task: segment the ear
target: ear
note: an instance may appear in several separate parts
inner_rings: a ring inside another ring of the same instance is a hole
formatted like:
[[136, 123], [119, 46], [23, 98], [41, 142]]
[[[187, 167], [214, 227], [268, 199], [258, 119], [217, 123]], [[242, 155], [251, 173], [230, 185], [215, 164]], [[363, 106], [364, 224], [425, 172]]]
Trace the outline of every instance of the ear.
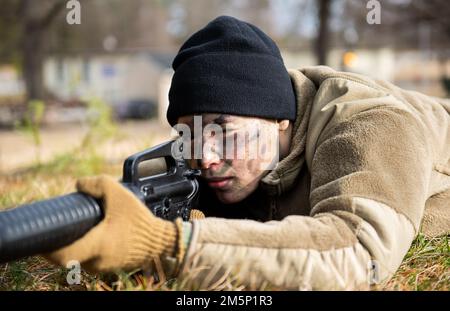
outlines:
[[279, 120], [279, 121], [277, 120], [278, 127], [279, 131], [286, 131], [288, 129], [290, 122], [289, 120]]

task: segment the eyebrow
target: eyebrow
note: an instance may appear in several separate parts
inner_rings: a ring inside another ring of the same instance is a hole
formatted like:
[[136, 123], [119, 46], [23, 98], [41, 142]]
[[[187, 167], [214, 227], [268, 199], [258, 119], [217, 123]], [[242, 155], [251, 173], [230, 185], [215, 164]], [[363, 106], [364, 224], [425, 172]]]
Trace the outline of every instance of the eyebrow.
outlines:
[[221, 125], [228, 122], [232, 119], [230, 115], [222, 114], [220, 115], [211, 122], [218, 124], [219, 125]]
[[[208, 122], [202, 122], [203, 124], [201, 125], [205, 126], [207, 124], [215, 124], [222, 125], [227, 123], [233, 120], [233, 117], [230, 115], [224, 114], [222, 114], [220, 115], [214, 119]], [[190, 127], [193, 127], [194, 125], [194, 120], [193, 118], [189, 120], [184, 123]]]

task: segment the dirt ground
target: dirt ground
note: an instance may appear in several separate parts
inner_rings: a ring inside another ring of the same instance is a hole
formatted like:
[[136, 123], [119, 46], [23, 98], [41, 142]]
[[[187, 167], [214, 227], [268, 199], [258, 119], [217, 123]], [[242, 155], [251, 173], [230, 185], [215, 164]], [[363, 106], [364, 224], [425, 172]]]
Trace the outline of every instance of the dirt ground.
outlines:
[[[31, 136], [17, 130], [0, 130], [0, 174], [8, 174], [27, 167], [37, 162], [37, 155], [39, 152], [41, 164], [47, 162], [56, 156], [73, 150], [81, 144], [88, 130], [87, 126], [80, 124], [66, 124], [68, 125], [46, 126], [40, 130], [41, 140], [41, 145], [38, 151]], [[162, 125], [156, 121], [144, 120], [146, 121], [133, 121], [121, 122], [117, 124], [118, 129], [118, 133], [114, 139], [110, 139], [101, 144], [96, 151], [104, 155], [107, 160], [113, 162], [122, 161], [128, 156], [170, 138], [170, 127]]]

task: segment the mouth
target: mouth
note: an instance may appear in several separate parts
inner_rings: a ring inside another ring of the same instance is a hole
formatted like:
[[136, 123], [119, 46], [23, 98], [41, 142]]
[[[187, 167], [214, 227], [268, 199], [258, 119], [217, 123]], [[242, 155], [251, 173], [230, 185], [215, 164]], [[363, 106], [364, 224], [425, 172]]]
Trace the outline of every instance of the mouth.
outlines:
[[206, 181], [211, 188], [218, 189], [222, 189], [222, 190], [228, 187], [232, 182], [233, 177], [213, 177], [209, 178], [205, 178]]

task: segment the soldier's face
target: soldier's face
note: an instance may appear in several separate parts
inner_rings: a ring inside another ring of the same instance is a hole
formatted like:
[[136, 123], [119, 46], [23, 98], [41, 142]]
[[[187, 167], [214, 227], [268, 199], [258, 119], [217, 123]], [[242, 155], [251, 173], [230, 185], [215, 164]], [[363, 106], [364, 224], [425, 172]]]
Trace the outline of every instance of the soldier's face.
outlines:
[[233, 203], [241, 201], [249, 195], [256, 189], [261, 178], [277, 164], [279, 155], [279, 125], [275, 120], [219, 114], [203, 114], [196, 116], [185, 116], [178, 119], [178, 123], [187, 125], [190, 130], [190, 162], [192, 167], [201, 169], [202, 177], [214, 191], [220, 201], [224, 203]]

